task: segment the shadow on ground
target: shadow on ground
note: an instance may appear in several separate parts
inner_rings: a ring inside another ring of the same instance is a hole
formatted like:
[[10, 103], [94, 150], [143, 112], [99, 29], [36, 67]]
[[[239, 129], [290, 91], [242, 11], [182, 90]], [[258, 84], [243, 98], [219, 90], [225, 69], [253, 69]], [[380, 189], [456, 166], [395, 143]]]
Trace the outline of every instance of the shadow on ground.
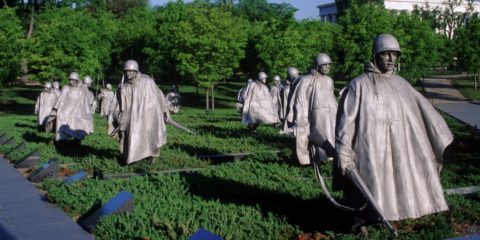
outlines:
[[223, 203], [228, 204], [258, 206], [264, 215], [270, 213], [285, 217], [290, 224], [299, 226], [300, 229], [305, 232], [326, 231], [333, 231], [348, 232], [351, 228], [351, 218], [344, 212], [333, 207], [327, 199], [321, 196], [314, 199], [302, 199], [288, 194], [270, 190], [261, 189], [255, 186], [250, 186], [237, 182], [216, 177], [205, 176], [198, 173], [181, 174], [189, 185], [189, 191], [193, 194], [197, 195], [207, 200], [217, 200]]

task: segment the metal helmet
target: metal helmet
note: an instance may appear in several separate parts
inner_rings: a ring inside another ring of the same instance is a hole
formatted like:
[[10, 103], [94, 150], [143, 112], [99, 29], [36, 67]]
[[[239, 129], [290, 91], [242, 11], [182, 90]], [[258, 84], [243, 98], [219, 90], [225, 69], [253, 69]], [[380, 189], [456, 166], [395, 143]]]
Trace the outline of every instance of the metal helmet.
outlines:
[[80, 75], [76, 72], [71, 72], [69, 76], [69, 80], [75, 80], [80, 81]]
[[292, 79], [298, 77], [299, 73], [298, 69], [297, 69], [294, 67], [289, 67], [287, 71], [288, 76]]
[[106, 84], [106, 87], [108, 90], [112, 90], [112, 85], [110, 84]]
[[377, 35], [373, 43], [372, 50], [372, 54], [374, 55], [381, 52], [388, 51], [394, 51], [399, 53], [400, 55], [401, 51], [400, 46], [398, 41], [397, 40], [393, 35], [389, 34], [379, 34], [381, 35]]
[[258, 80], [262, 80], [267, 79], [267, 77], [266, 73], [262, 72], [259, 72], [258, 75]]
[[53, 83], [53, 87], [56, 89], [57, 89], [61, 86], [60, 85], [58, 81], [54, 81]]
[[91, 84], [93, 81], [91, 77], [87, 75], [88, 76], [85, 76], [83, 81], [85, 85], [86, 84]]
[[276, 82], [280, 82], [281, 80], [280, 76], [276, 75], [274, 77], [274, 81]]
[[129, 60], [127, 61], [126, 62], [124, 67], [124, 71], [131, 70], [139, 72], [137, 71], [139, 71], [139, 67], [137, 62], [134, 60]]
[[50, 89], [52, 88], [52, 83], [50, 82], [46, 82], [44, 85], [45, 88]]
[[330, 58], [327, 54], [323, 53], [319, 53], [316, 58], [315, 67], [317, 68], [322, 65], [329, 64], [333, 63], [332, 62]]

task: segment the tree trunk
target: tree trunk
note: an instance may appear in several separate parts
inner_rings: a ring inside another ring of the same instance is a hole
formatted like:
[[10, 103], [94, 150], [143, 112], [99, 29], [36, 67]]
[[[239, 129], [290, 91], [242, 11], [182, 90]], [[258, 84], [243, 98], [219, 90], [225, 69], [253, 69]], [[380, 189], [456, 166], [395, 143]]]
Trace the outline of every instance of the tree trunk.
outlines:
[[207, 86], [205, 89], [206, 103], [206, 110], [208, 113], [209, 109], [209, 90]]
[[32, 2], [30, 5], [30, 17], [28, 29], [27, 34], [26, 36], [27, 40], [31, 38], [33, 30], [34, 24], [34, 12], [35, 6]]
[[212, 82], [211, 93], [211, 101], [212, 107], [211, 105], [212, 113], [215, 109], [215, 105], [214, 96], [214, 85]]
[[474, 74], [474, 81], [475, 85], [474, 83], [475, 87], [475, 90], [477, 90], [477, 80], [480, 76], [479, 77], [480, 73], [479, 71], [477, 74]]
[[7, 4], [6, 0], [3, 0], [3, 6], [6, 8], [8, 8], [8, 4]]

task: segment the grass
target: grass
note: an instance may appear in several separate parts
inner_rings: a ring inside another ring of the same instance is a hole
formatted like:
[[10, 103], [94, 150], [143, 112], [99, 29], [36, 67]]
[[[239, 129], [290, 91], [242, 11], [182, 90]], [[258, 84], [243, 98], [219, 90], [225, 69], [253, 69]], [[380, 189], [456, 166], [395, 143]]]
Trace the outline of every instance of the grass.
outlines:
[[478, 78], [477, 81], [477, 89], [475, 89], [475, 82], [473, 76], [472, 76], [468, 78], [464, 78], [452, 79], [453, 86], [461, 92], [461, 93], [467, 100], [472, 101], [480, 101], [480, 81]]
[[[240, 123], [240, 115], [234, 110], [234, 100], [242, 82], [218, 84], [216, 95], [218, 108], [213, 112], [205, 113], [203, 91], [197, 96], [195, 87], [184, 87], [180, 89], [182, 107], [179, 113], [173, 116], [174, 120], [196, 131], [198, 135], [192, 136], [168, 125], [168, 144], [161, 149], [160, 156], [153, 165], [141, 162], [128, 166], [118, 164], [118, 144], [106, 134], [106, 124], [103, 118], [96, 116], [94, 133], [86, 137], [79, 149], [66, 149], [53, 143], [53, 134], [37, 132], [33, 104], [39, 89], [17, 88], [0, 90], [0, 130], [26, 143], [27, 149], [8, 154], [9, 159], [18, 159], [35, 148], [39, 149], [42, 163], [56, 157], [62, 165], [62, 175], [67, 176], [82, 168], [91, 174], [95, 171], [102, 171], [107, 174], [146, 172], [182, 168], [205, 168], [201, 171], [167, 174], [150, 174], [122, 179], [112, 179], [104, 180], [90, 179], [67, 186], [59, 180], [48, 180], [43, 182], [41, 187], [46, 190], [49, 200], [65, 210], [73, 219], [77, 219], [97, 203], [104, 203], [121, 190], [127, 190], [135, 196], [135, 206], [132, 213], [105, 217], [94, 231], [96, 239], [185, 239], [202, 226], [226, 239], [364, 239], [361, 235], [349, 228], [350, 215], [335, 208], [326, 200], [316, 182], [311, 166], [299, 166], [292, 158], [292, 140], [278, 134], [279, 129], [269, 126], [261, 126], [255, 135], [250, 135]], [[400, 239], [443, 239], [468, 234], [480, 221], [479, 195], [469, 196], [450, 195], [445, 197], [451, 210], [417, 219], [393, 222], [400, 234]], [[447, 149], [441, 178], [444, 189], [480, 185], [480, 138], [467, 126], [448, 116], [444, 116], [455, 136], [454, 143]], [[234, 153], [249, 152], [253, 154], [241, 160], [221, 159], [200, 159], [195, 156], [206, 154]], [[383, 239], [388, 234], [381, 224], [368, 226], [371, 239]], [[332, 165], [328, 164], [323, 167], [323, 175], [330, 180]], [[9, 152], [13, 147], [0, 146], [0, 152]], [[334, 196], [340, 198], [342, 194], [334, 191]], [[340, 90], [342, 83], [338, 82], [335, 87]], [[272, 151], [281, 150], [278, 154]]]

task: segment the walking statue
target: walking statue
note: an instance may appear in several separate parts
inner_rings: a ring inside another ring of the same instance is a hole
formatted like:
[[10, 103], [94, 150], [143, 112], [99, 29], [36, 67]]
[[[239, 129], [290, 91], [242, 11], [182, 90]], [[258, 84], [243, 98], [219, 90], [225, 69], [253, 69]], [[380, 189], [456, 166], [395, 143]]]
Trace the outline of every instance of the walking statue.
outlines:
[[65, 140], [71, 137], [78, 141], [83, 140], [86, 135], [93, 131], [93, 114], [91, 106], [91, 97], [88, 92], [88, 90], [80, 85], [81, 80], [79, 75], [76, 71], [69, 74], [70, 86], [64, 86], [60, 96], [57, 101], [50, 114], [49, 121], [56, 119], [56, 131], [55, 140], [58, 141]]
[[44, 85], [44, 89], [37, 98], [36, 104], [35, 107], [35, 114], [37, 114], [37, 121], [39, 129], [40, 130], [44, 130], [48, 132], [52, 130], [52, 129], [47, 128], [48, 119], [49, 115], [57, 100], [57, 96], [54, 91], [52, 87], [52, 83], [48, 82], [47, 81]]
[[278, 122], [278, 115], [276, 110], [274, 107], [274, 103], [272, 98], [266, 85], [267, 75], [263, 72], [258, 73], [258, 79], [249, 83], [245, 91], [244, 105], [242, 111], [242, 123], [248, 127], [251, 132], [255, 133], [257, 128], [259, 124], [274, 124]]
[[421, 94], [417, 91], [403, 78], [395, 74], [395, 64], [402, 51], [396, 38], [390, 34], [381, 34], [375, 38], [372, 49], [372, 60], [365, 67], [364, 73], [349, 82], [341, 97], [338, 110], [336, 128], [336, 147], [339, 169], [344, 176], [352, 181], [345, 181], [343, 186], [344, 196], [350, 206], [360, 206], [367, 198], [370, 207], [358, 214], [357, 223], [367, 224], [380, 219], [389, 226], [388, 221], [416, 218], [433, 213], [448, 210], [439, 176], [442, 165], [443, 151], [454, 139], [443, 118]]
[[54, 81], [53, 84], [53, 90], [57, 97], [59, 97], [61, 93], [60, 86], [60, 85], [58, 81]]
[[337, 103], [334, 94], [334, 88], [333, 81], [328, 75], [332, 61], [326, 53], [319, 53], [315, 60], [314, 67], [309, 74], [304, 76], [297, 86], [293, 109], [294, 109], [294, 130], [296, 142], [296, 151], [300, 164], [310, 164], [313, 157], [320, 161], [326, 161], [330, 156], [332, 159], [335, 154], [334, 148], [335, 140], [335, 121], [337, 109]]
[[293, 109], [296, 96], [296, 87], [301, 80], [302, 76], [299, 75], [298, 69], [293, 67], [289, 67], [287, 71], [287, 75], [288, 75], [287, 79], [289, 83], [288, 86], [288, 93], [286, 90], [282, 98], [283, 103], [285, 110], [285, 116], [283, 128], [283, 132], [293, 137], [293, 125], [294, 113], [294, 109]]
[[175, 85], [172, 85], [169, 93], [167, 93], [166, 98], [166, 102], [170, 113], [178, 113], [179, 111], [180, 106], [179, 105], [180, 97], [178, 92], [176, 89]]
[[279, 120], [283, 118], [281, 115], [281, 102], [280, 95], [280, 80], [281, 82], [280, 76], [276, 75], [275, 77], [274, 75], [274, 80], [273, 84], [270, 88], [270, 94], [272, 97], [274, 105], [274, 109], [276, 110]]
[[99, 95], [98, 96], [98, 101], [99, 99], [101, 105], [100, 110], [100, 114], [105, 117], [109, 115], [111, 106], [112, 106], [112, 103], [115, 99], [115, 95], [113, 91], [112, 92], [112, 88], [111, 84], [106, 84], [106, 88], [101, 90]]
[[125, 164], [129, 164], [151, 157], [152, 163], [155, 157], [159, 157], [160, 149], [167, 141], [167, 134], [165, 122], [169, 120], [170, 117], [163, 92], [158, 88], [153, 79], [148, 76], [141, 73], [137, 62], [133, 60], [129, 60], [125, 63], [124, 70], [124, 81], [117, 90], [116, 99], [119, 112], [110, 114], [117, 117], [116, 126], [111, 134], [112, 135], [118, 134], [120, 142], [120, 148]]
[[[292, 97], [290, 93], [293, 89], [292, 84], [299, 79], [299, 74], [297, 69], [293, 67], [289, 67], [287, 70], [287, 78], [281, 83], [280, 88], [280, 92], [282, 117], [281, 121], [283, 125], [283, 133], [292, 133], [293, 135], [293, 131], [291, 128], [293, 125], [293, 102], [291, 105], [290, 101]], [[289, 113], [290, 115], [290, 126], [288, 125]]]
[[244, 102], [245, 94], [246, 89], [249, 83], [253, 81], [252, 79], [248, 79], [246, 83], [246, 86], [242, 87], [239, 91], [237, 95], [237, 99], [236, 106], [237, 111], [241, 113], [242, 111]]

